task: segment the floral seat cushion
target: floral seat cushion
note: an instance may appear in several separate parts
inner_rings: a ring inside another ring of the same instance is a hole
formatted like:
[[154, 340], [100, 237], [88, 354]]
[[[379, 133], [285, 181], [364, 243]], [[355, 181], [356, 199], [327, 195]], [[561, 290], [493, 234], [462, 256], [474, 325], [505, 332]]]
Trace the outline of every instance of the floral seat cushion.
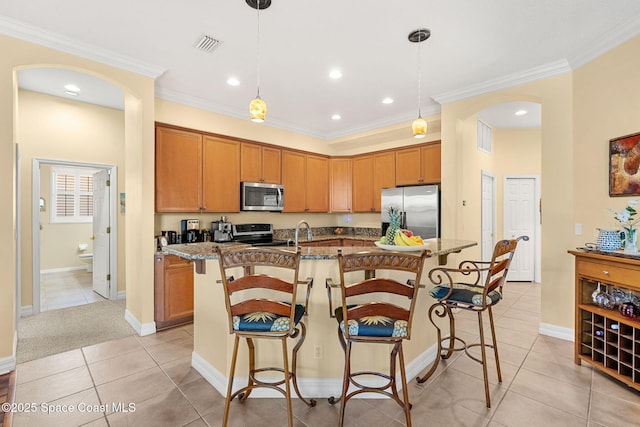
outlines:
[[[384, 316], [367, 316], [357, 320], [349, 320], [348, 324], [349, 330], [349, 334], [352, 336], [387, 337], [407, 337], [407, 321], [403, 320], [399, 320]], [[335, 308], [335, 317], [339, 324], [340, 329], [344, 334], [344, 324], [342, 307]]]
[[[243, 315], [233, 317], [233, 326], [234, 330], [250, 332], [280, 332], [289, 330], [290, 317], [284, 317], [268, 312], [254, 312]], [[297, 325], [303, 316], [305, 311], [304, 305], [296, 304], [294, 318], [294, 326]]]
[[[446, 300], [464, 304], [478, 306], [483, 306], [483, 288], [484, 287], [461, 283], [455, 283], [454, 288], [451, 294]], [[432, 297], [439, 300], [443, 299], [448, 293], [450, 288], [447, 286], [435, 286], [429, 292]], [[486, 305], [493, 305], [500, 301], [502, 297], [500, 291], [495, 290], [488, 293], [486, 297]]]

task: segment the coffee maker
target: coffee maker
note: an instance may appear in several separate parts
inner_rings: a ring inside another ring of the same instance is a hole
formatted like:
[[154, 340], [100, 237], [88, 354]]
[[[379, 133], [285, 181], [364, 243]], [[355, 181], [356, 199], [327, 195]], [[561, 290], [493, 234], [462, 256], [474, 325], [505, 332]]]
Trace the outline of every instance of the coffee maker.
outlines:
[[200, 221], [197, 219], [185, 219], [181, 221], [182, 243], [194, 243], [200, 241]]
[[212, 222], [211, 225], [213, 240], [215, 242], [228, 242], [233, 239], [232, 230], [232, 224], [226, 221], [226, 218], [222, 218], [221, 220]]

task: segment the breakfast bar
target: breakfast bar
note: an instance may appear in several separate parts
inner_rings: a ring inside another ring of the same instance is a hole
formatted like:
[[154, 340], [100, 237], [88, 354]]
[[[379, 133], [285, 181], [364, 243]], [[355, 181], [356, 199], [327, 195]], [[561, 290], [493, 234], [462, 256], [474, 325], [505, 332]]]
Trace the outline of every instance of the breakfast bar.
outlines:
[[[337, 326], [335, 319], [331, 318], [325, 282], [328, 277], [338, 282], [339, 270], [337, 260], [338, 250], [345, 254], [363, 251], [386, 251], [380, 248], [351, 246], [337, 247], [314, 246], [301, 248], [300, 279], [313, 278], [314, 283], [309, 298], [308, 315], [304, 320], [307, 327], [306, 340], [299, 353], [298, 366], [299, 385], [303, 394], [308, 396], [323, 397], [339, 394], [341, 387], [344, 362], [344, 355], [336, 334]], [[196, 273], [194, 283], [194, 348], [191, 365], [224, 396], [225, 394], [234, 338], [229, 332], [220, 273], [215, 247], [219, 245], [230, 248], [239, 243], [224, 243], [203, 242], [180, 245], [171, 245], [164, 248], [165, 252], [194, 261]], [[427, 319], [427, 311], [433, 301], [426, 290], [422, 290], [418, 296], [412, 339], [406, 343], [405, 350], [408, 377], [412, 377], [418, 374], [436, 358], [436, 331]], [[477, 245], [475, 241], [447, 239], [427, 239], [424, 246], [427, 257], [421, 284], [427, 284], [426, 275], [431, 268], [446, 262], [447, 256]], [[354, 368], [358, 368], [358, 362], [366, 360], [368, 368], [383, 370], [388, 369], [388, 351], [381, 349], [359, 348], [354, 355]], [[260, 342], [257, 348], [257, 357], [260, 363], [277, 364], [280, 351], [276, 342]], [[244, 356], [239, 359], [238, 373], [246, 371]], [[280, 397], [267, 391], [262, 394], [255, 392], [256, 397]], [[332, 295], [334, 308], [340, 299], [339, 292]], [[239, 384], [245, 383], [247, 379], [235, 377]], [[241, 346], [241, 353], [247, 350]]]

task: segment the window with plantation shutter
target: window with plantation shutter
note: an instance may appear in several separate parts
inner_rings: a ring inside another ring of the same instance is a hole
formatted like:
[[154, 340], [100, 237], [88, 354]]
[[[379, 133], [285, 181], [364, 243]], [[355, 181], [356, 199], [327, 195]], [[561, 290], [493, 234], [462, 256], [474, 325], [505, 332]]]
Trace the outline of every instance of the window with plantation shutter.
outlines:
[[93, 173], [96, 171], [89, 169], [69, 169], [53, 168], [51, 178], [51, 188], [52, 192], [51, 199], [53, 203], [51, 211], [51, 223], [87, 223], [93, 221]]
[[478, 149], [487, 153], [491, 153], [492, 149], [492, 129], [489, 125], [482, 121], [478, 120], [477, 136], [478, 140]]

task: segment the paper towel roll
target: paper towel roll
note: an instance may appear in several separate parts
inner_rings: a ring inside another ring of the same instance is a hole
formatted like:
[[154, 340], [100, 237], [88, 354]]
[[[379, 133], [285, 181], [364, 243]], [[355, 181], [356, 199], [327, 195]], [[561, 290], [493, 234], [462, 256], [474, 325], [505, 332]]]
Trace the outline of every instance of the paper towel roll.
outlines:
[[88, 248], [88, 244], [84, 243], [82, 243], [78, 245], [78, 249], [81, 251], [86, 251]]

